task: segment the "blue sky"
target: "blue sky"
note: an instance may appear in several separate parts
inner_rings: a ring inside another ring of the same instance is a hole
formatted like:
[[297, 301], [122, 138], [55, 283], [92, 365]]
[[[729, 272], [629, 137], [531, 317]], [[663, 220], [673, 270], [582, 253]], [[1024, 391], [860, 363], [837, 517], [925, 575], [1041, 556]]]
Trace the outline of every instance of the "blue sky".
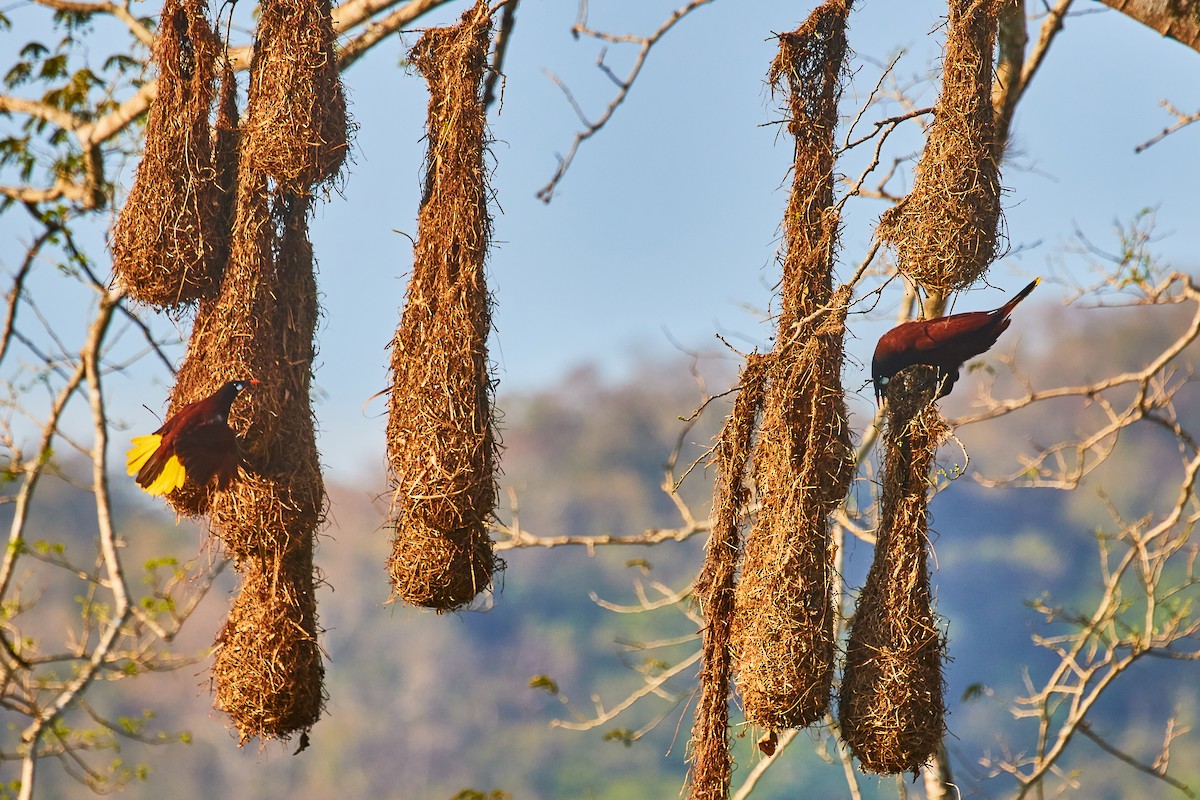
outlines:
[[[566, 0], [522, 0], [509, 53], [502, 110], [492, 116], [496, 244], [487, 267], [496, 302], [492, 348], [502, 395], [550, 385], [580, 363], [591, 362], [616, 379], [640, 360], [673, 353], [675, 340], [690, 348], [715, 351], [719, 332], [741, 349], [769, 345], [770, 327], [762, 319], [779, 273], [774, 260], [792, 145], [773, 122], [781, 117], [764, 84], [776, 32], [795, 28], [812, 4], [720, 0], [695, 10], [655, 48], [627, 101], [605, 129], [584, 145], [551, 204], [535, 198], [578, 126], [575, 113], [544, 71], [559, 74], [591, 117], [600, 115], [614, 88], [595, 66], [600, 43], [570, 36], [578, 5]], [[1061, 253], [1076, 226], [1099, 244], [1113, 244], [1112, 223], [1157, 205], [1158, 251], [1178, 269], [1194, 268], [1200, 161], [1195, 157], [1197, 129], [1189, 129], [1138, 155], [1132, 149], [1172, 121], [1157, 105], [1164, 97], [1187, 111], [1200, 107], [1200, 55], [1096, 4], [1087, 3], [1069, 20], [1016, 116], [1013, 157], [1003, 171], [1008, 234], [1017, 253], [992, 267], [990, 288], [959, 298], [957, 310], [994, 307], [1034, 275], [1080, 275], [1084, 261]], [[397, 323], [412, 260], [408, 235], [415, 235], [426, 96], [422, 78], [399, 63], [418, 33], [388, 39], [345, 74], [358, 136], [342, 192], [317, 206], [312, 225], [324, 311], [316, 383], [323, 460], [334, 474], [367, 476], [382, 486], [384, 401], [368, 399], [387, 385], [388, 344]], [[861, 2], [850, 18], [854, 77], [843, 98], [843, 114], [854, 115], [886, 62], [904, 49], [895, 73], [903, 84], [924, 77], [940, 53], [942, 2], [883, 3]], [[618, 33], [649, 34], [681, 1], [603, 2], [591, 2], [591, 26]], [[164, 403], [166, 375], [147, 369], [135, 379], [111, 381], [114, 407], [135, 425]], [[843, 278], [862, 257], [883, 203], [863, 199], [848, 205], [841, 258]], [[899, 303], [901, 288], [893, 284], [871, 316], [851, 316], [850, 354], [861, 364]], [[921, 142], [915, 124], [896, 133], [890, 155], [915, 154]], [[633, 47], [612, 45], [606, 61], [620, 75], [632, 63]], [[1043, 313], [1052, 313], [1063, 289], [1049, 281], [1036, 294]], [[468, 5], [460, 2], [421, 23], [449, 23]], [[856, 176], [869, 152], [851, 153], [839, 169]], [[937, 85], [925, 81], [916, 88], [918, 104], [933, 104]], [[869, 392], [851, 402], [855, 413], [870, 413]], [[857, 391], [864, 376], [851, 364], [846, 387]], [[20, 253], [13, 247], [0, 265], [15, 270]], [[887, 106], [864, 117], [866, 123], [898, 109]], [[22, 219], [4, 225], [29, 230]]]
[[[655, 48], [628, 100], [605, 129], [583, 145], [558, 194], [548, 207], [535, 198], [576, 129], [577, 117], [543, 70], [559, 74], [593, 118], [600, 114], [613, 89], [595, 66], [599, 45], [570, 37], [576, 4], [524, 0], [509, 53], [503, 109], [492, 119], [498, 212], [489, 275], [496, 299], [493, 351], [503, 392], [550, 384], [579, 362], [594, 362], [616, 378], [641, 357], [672, 352], [672, 339], [694, 349], [715, 349], [717, 331], [741, 348], [767, 344], [771, 329], [760, 320], [779, 272], [774, 260], [792, 145], [771, 122], [781, 117], [763, 82], [775, 48], [772, 32], [793, 29], [809, 5], [717, 2], [694, 11]], [[1132, 149], [1171, 121], [1157, 103], [1165, 97], [1184, 109], [1200, 108], [1200, 56], [1121, 16], [1086, 3], [1083, 15], [1071, 17], [1016, 116], [1014, 158], [1003, 173], [1008, 234], [1020, 254], [996, 264], [989, 279], [997, 288], [962, 297], [958, 309], [993, 308], [1035, 274], [1052, 274], [1075, 226], [1099, 243], [1112, 243], [1112, 223], [1158, 205], [1159, 252], [1184, 269], [1196, 248], [1196, 132], [1188, 130], [1136, 156]], [[344, 194], [321, 207], [313, 224], [326, 310], [318, 382], [328, 396], [320, 404], [326, 459], [342, 465], [376, 458], [382, 419], [364, 419], [359, 410], [366, 397], [384, 386], [385, 346], [394, 328], [412, 255], [407, 240], [392, 229], [414, 234], [425, 96], [421, 77], [393, 69], [404, 51], [393, 40], [346, 73], [355, 120], [362, 126]], [[940, 53], [940, 3], [862, 3], [850, 19], [855, 76], [842, 101], [845, 114], [855, 113], [891, 56], [906, 50], [895, 72], [904, 84], [923, 76]], [[616, 32], [649, 33], [678, 2], [593, 3], [591, 24]], [[851, 205], [843, 238], [843, 275], [863, 254], [883, 203], [867, 199]], [[852, 318], [851, 353], [866, 360], [881, 324]], [[895, 155], [915, 152], [920, 142], [915, 127], [896, 136]], [[632, 48], [609, 47], [608, 62], [621, 75], [630, 63]], [[882, 301], [875, 318], [889, 319], [901, 296], [898, 286]], [[916, 101], [933, 104], [937, 86], [925, 82]], [[1062, 294], [1049, 283], [1038, 291], [1045, 304]], [[866, 149], [841, 167], [857, 176]]]

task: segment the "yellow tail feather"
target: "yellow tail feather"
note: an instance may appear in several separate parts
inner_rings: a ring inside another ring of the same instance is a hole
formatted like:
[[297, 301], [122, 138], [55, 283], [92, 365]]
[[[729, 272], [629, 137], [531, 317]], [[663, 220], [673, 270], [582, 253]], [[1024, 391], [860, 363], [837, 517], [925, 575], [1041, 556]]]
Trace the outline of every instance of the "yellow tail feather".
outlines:
[[[176, 456], [171, 456], [157, 477], [144, 490], [151, 495], [165, 495], [179, 488], [184, 484], [186, 477], [186, 470]], [[161, 435], [151, 434], [132, 438], [132, 446], [127, 452], [127, 473], [135, 476], [158, 449], [161, 442]]]
[[175, 455], [169, 458], [160, 474], [149, 486], [145, 487], [145, 491], [152, 495], [165, 495], [179, 488], [184, 484], [186, 477], [186, 470]]
[[132, 446], [127, 452], [127, 474], [135, 476], [158, 448], [161, 441], [161, 435], [151, 434], [136, 437], [132, 439]]

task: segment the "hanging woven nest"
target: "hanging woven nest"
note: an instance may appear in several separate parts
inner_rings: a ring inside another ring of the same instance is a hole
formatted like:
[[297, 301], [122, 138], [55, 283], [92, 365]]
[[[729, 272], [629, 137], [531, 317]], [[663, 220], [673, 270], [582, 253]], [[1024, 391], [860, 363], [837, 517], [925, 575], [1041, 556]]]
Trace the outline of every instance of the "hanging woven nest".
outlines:
[[942, 666], [945, 643], [932, 608], [928, 559], [928, 528], [927, 507], [934, 457], [949, 431], [934, 402], [938, 385], [934, 368], [918, 365], [902, 372], [889, 383], [881, 512], [874, 561], [857, 603], [849, 638], [839, 701], [841, 734], [865, 771], [892, 774], [918, 770], [933, 755], [945, 731]]
[[487, 137], [481, 89], [487, 61], [491, 23], [486, 3], [480, 2], [455, 27], [426, 30], [413, 49], [410, 60], [429, 83], [426, 178], [412, 275], [400, 324], [392, 344], [391, 368], [393, 379], [389, 400], [388, 456], [392, 482], [391, 522], [395, 533], [388, 569], [396, 595], [409, 603], [445, 611], [461, 608], [489, 587], [497, 562], [488, 532], [496, 501], [497, 441], [492, 405], [494, 384], [486, 347], [491, 325], [491, 302], [483, 271], [491, 234], [485, 156]]
[[992, 99], [994, 45], [1000, 0], [951, 0], [949, 26], [943, 59], [941, 92], [911, 193], [882, 216], [879, 226], [879, 237], [895, 246], [898, 269], [924, 288], [943, 295], [969, 286], [981, 279], [1001, 249], [1001, 191], [998, 158], [994, 151], [995, 126]]
[[311, 550], [301, 546], [276, 558], [245, 562], [242, 587], [217, 638], [212, 672], [216, 707], [229, 716], [239, 733], [239, 745], [251, 739], [287, 739], [299, 731], [304, 736], [320, 717], [327, 698], [323, 687], [324, 665], [319, 645]]
[[695, 585], [693, 597], [705, 621], [702, 631], [702, 665], [699, 676], [700, 690], [692, 731], [690, 758], [689, 795], [692, 800], [717, 800], [728, 796], [733, 765], [730, 751], [728, 707], [732, 669], [731, 632], [734, 608], [738, 557], [741, 547], [741, 531], [749, 498], [748, 467], [756, 421], [761, 404], [767, 361], [761, 355], [750, 355], [741, 376], [739, 394], [718, 438], [709, 460], [717, 474], [711, 515], [712, 523], [703, 567]]
[[854, 469], [841, 376], [848, 288], [833, 292], [833, 270], [840, 220], [833, 202], [835, 133], [847, 45], [845, 32], [848, 2], [831, 0], [818, 7], [798, 30], [780, 36], [780, 49], [768, 76], [774, 88], [787, 91], [788, 128], [795, 140], [793, 182], [783, 225], [784, 251], [778, 331], [766, 375], [761, 422], [753, 458], [760, 506], [746, 545], [732, 628], [733, 649], [737, 657], [737, 685], [748, 721], [768, 729], [803, 727], [823, 717], [829, 705], [835, 649], [828, 514], [845, 498]]
[[222, 241], [224, 234], [218, 209], [219, 193], [213, 159], [209, 117], [214, 95], [215, 66], [220, 45], [208, 22], [204, 0], [166, 0], [151, 57], [158, 68], [157, 93], [149, 111], [144, 148], [131, 190], [113, 231], [111, 245], [114, 273], [130, 297], [139, 302], [171, 310], [213, 294], [223, 266]]
[[[320, 715], [323, 671], [317, 647], [312, 562], [316, 536], [325, 518], [325, 496], [310, 398], [314, 340], [318, 312], [312, 250], [306, 234], [309, 198], [278, 193], [272, 206], [263, 176], [242, 172], [230, 259], [218, 298], [201, 304], [172, 398], [174, 409], [234, 378], [254, 378], [260, 383], [233, 407], [229, 424], [239, 433], [244, 464], [236, 481], [226, 490], [187, 485], [167, 498], [180, 514], [208, 514], [212, 528], [245, 581], [220, 640], [221, 648], [213, 673], [219, 707], [229, 712], [242, 740], [280, 738], [306, 733]], [[280, 634], [255, 644], [268, 621]], [[294, 699], [285, 693], [302, 690]]]
[[329, 0], [264, 0], [260, 4], [255, 50], [250, 69], [247, 114], [244, 122], [243, 165], [272, 178], [284, 190], [301, 195], [336, 179], [347, 157], [350, 126], [334, 45], [335, 40]]

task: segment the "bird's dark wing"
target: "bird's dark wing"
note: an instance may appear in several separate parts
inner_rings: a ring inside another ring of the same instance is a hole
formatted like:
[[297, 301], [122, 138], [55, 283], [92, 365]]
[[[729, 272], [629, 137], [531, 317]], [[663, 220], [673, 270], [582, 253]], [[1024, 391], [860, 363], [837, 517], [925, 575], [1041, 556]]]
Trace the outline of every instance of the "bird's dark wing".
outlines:
[[179, 430], [173, 441], [175, 454], [185, 469], [190, 480], [198, 486], [205, 486], [216, 476], [221, 488], [225, 488], [236, 473], [240, 457], [236, 434], [223, 422], [190, 426]]
[[968, 312], [966, 313], [915, 321], [913, 324], [915, 329], [911, 345], [915, 350], [932, 350], [944, 347], [960, 337], [969, 335], [988, 326], [994, 320], [990, 312]]
[[1010, 320], [993, 312], [970, 312], [913, 323], [914, 327], [906, 344], [913, 356], [912, 363], [927, 363], [950, 368], [983, 353], [995, 344], [1001, 332], [1010, 325]]

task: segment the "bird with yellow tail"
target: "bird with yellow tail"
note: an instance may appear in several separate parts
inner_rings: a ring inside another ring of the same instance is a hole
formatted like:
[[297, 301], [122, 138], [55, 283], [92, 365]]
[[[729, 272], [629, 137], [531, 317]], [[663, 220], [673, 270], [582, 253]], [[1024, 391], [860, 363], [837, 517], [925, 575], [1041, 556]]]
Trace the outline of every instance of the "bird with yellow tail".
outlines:
[[183, 407], [152, 434], [135, 437], [127, 454], [127, 473], [136, 476], [136, 483], [151, 495], [165, 495], [182, 487], [187, 480], [204, 487], [215, 480], [219, 489], [226, 489], [235, 476], [241, 459], [236, 435], [228, 425], [228, 416], [233, 402], [244, 389], [260, 384], [256, 379], [229, 381], [211, 395]]

